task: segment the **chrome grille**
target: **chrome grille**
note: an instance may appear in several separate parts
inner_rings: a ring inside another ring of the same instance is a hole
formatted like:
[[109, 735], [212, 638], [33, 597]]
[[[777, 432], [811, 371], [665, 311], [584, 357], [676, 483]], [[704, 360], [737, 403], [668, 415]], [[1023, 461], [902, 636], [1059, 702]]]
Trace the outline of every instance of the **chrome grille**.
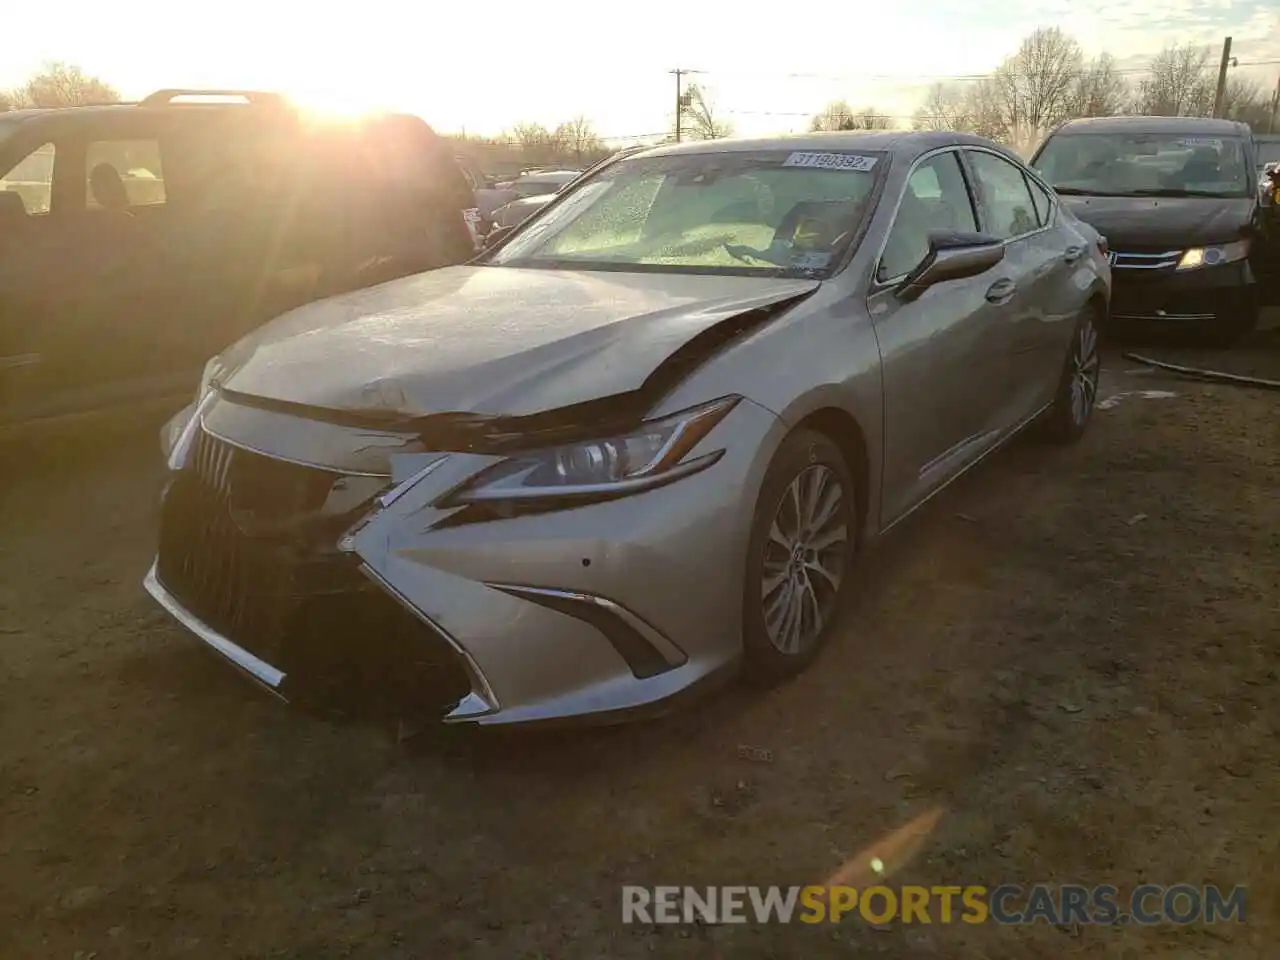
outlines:
[[1116, 269], [1153, 270], [1160, 270], [1174, 268], [1182, 257], [1184, 250], [1175, 250], [1152, 252], [1126, 251], [1113, 250], [1109, 255], [1111, 266]]
[[297, 696], [304, 685], [307, 698], [364, 698], [383, 707], [406, 703], [433, 715], [448, 712], [470, 691], [470, 679], [446, 639], [361, 574], [350, 558], [335, 551], [340, 532], [353, 521], [350, 513], [329, 517], [322, 510], [341, 474], [271, 458], [228, 443], [202, 430], [197, 433], [186, 467], [175, 475], [164, 499], [156, 570], [160, 582], [198, 620], [286, 674], [287, 697]]
[[297, 537], [248, 536], [241, 528], [244, 518], [267, 513], [278, 515], [320, 506], [339, 475], [279, 461], [236, 447], [201, 430], [196, 437], [187, 467], [178, 473], [166, 495], [162, 516], [157, 568], [159, 579], [191, 612], [213, 629], [234, 639], [256, 654], [268, 657], [288, 617], [298, 563]]

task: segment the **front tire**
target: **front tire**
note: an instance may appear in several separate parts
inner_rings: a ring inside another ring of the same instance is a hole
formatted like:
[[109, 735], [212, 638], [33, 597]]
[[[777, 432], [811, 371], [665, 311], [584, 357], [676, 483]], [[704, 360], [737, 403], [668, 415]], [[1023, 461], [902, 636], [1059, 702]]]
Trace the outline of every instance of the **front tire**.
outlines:
[[839, 448], [823, 434], [802, 428], [784, 439], [766, 473], [756, 505], [748, 547], [743, 604], [744, 656], [747, 676], [757, 681], [772, 682], [797, 674], [811, 662], [828, 639], [844, 603], [856, 544], [857, 503], [854, 477]]
[[1099, 313], [1095, 306], [1089, 305], [1084, 309], [1078, 321], [1064, 365], [1055, 397], [1045, 421], [1045, 434], [1050, 441], [1064, 444], [1077, 442], [1083, 435], [1091, 418], [1097, 398], [1100, 368], [1098, 321]]

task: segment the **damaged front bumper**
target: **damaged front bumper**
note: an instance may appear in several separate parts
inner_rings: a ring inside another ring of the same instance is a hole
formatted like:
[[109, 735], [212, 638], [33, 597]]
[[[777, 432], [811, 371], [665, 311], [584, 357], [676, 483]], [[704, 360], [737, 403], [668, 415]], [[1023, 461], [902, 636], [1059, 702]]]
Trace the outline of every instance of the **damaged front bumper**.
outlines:
[[[633, 496], [560, 510], [459, 520], [459, 509], [437, 507], [442, 495], [497, 460], [493, 455], [421, 452], [401, 455], [389, 475], [331, 467], [334, 431], [295, 417], [264, 411], [261, 429], [239, 431], [235, 441], [209, 431], [210, 418], [199, 413], [175, 444], [157, 559], [144, 584], [149, 593], [193, 634], [256, 681], [286, 700], [335, 691], [418, 707], [449, 722], [521, 723], [643, 714], [724, 673], [740, 656], [743, 559], [756, 494], [768, 455], [785, 429], [769, 411], [744, 401], [718, 426], [716, 439], [690, 456], [724, 450], [714, 467]], [[365, 431], [367, 449], [381, 445]], [[261, 440], [278, 438], [266, 454]]]

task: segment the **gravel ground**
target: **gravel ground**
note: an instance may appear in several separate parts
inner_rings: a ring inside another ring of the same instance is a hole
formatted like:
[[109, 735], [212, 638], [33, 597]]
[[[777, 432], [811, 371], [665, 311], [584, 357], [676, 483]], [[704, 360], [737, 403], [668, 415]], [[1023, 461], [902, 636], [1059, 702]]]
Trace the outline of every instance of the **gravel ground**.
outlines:
[[[70, 440], [44, 457], [10, 451], [0, 508], [0, 958], [257, 957], [463, 958], [802, 957], [1273, 957], [1280, 938], [1280, 747], [1278, 415], [1277, 394], [1164, 378], [1109, 354], [1104, 395], [1164, 389], [1176, 397], [1125, 396], [1098, 414], [1088, 437], [1069, 450], [1020, 441], [937, 499], [863, 564], [857, 607], [814, 671], [769, 693], [733, 689], [650, 725], [549, 735], [442, 733], [399, 746], [381, 730], [329, 724], [273, 703], [203, 651], [145, 598], [138, 583], [151, 557], [159, 466], [152, 421]], [[859, 849], [931, 811], [942, 816], [893, 882], [937, 884], [1028, 882], [1250, 884], [1247, 924], [1207, 927], [894, 926], [623, 927], [619, 909], [621, 884], [820, 884]], [[1280, 376], [1280, 346], [1263, 341], [1244, 359], [1164, 350], [1179, 362], [1244, 363], [1251, 372]], [[765, 763], [741, 758], [742, 745], [770, 750]]]

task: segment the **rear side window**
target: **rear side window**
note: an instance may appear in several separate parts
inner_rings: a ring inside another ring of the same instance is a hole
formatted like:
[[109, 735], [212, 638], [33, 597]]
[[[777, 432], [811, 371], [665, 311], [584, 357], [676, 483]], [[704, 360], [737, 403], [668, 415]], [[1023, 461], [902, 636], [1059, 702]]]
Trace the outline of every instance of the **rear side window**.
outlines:
[[0, 177], [0, 190], [16, 193], [21, 199], [28, 216], [49, 213], [56, 153], [55, 145], [48, 142], [31, 152]]
[[104, 140], [88, 143], [86, 154], [86, 207], [91, 208], [138, 207], [165, 203], [167, 198], [159, 143], [155, 140]]
[[1039, 226], [1046, 226], [1050, 223], [1051, 211], [1051, 199], [1045, 190], [1035, 181], [1028, 177], [1027, 182], [1031, 195]]
[[1040, 224], [1027, 180], [1019, 168], [1007, 160], [994, 154], [970, 150], [969, 157], [982, 194], [982, 202], [985, 213], [985, 231], [1001, 240], [1013, 239], [1036, 230]]

